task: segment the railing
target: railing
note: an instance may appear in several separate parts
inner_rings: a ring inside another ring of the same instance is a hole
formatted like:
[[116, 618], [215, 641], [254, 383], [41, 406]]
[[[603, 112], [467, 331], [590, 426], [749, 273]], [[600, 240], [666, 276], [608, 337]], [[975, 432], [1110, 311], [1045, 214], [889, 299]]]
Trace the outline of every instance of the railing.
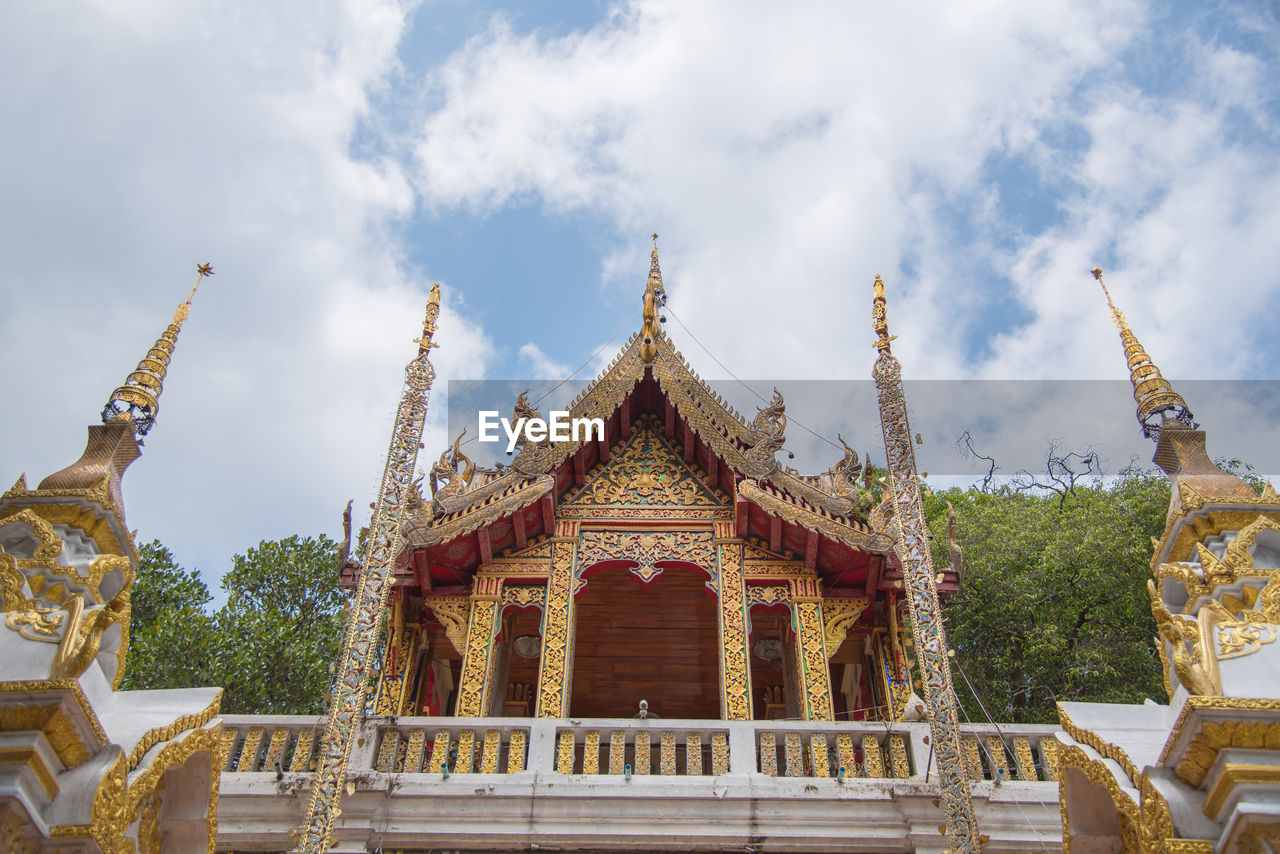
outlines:
[[[446, 777], [457, 774], [543, 774], [683, 777], [732, 774], [806, 778], [927, 780], [932, 773], [927, 725], [919, 723], [859, 723], [674, 720], [578, 720], [522, 718], [401, 718], [369, 718], [363, 748], [353, 753], [349, 773], [431, 774]], [[225, 716], [222, 740], [224, 773], [304, 773], [312, 770], [323, 719], [297, 716]], [[962, 726], [962, 749], [972, 780], [1054, 781], [1058, 773], [1056, 742], [1050, 737], [1054, 726]]]

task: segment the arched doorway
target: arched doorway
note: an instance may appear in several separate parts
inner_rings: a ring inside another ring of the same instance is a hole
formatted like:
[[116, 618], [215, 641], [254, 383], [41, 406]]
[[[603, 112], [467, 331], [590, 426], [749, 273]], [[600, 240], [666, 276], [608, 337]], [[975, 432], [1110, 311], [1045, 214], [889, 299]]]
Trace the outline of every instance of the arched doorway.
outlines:
[[575, 604], [576, 631], [570, 711], [572, 717], [633, 717], [641, 699], [648, 701], [650, 711], [664, 718], [720, 719], [719, 652], [716, 599], [707, 586], [707, 574], [694, 568], [665, 564], [661, 573], [646, 583], [624, 566], [605, 566], [585, 574], [589, 581]]

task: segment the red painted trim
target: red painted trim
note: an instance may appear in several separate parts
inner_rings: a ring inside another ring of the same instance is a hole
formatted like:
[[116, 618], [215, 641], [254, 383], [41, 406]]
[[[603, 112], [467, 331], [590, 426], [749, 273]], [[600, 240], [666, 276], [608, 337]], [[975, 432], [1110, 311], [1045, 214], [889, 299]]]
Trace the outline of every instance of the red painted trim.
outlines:
[[818, 553], [820, 534], [815, 531], [809, 531], [809, 536], [806, 544], [805, 557], [805, 566], [810, 569], [815, 569]]
[[481, 564], [488, 564], [492, 562], [492, 546], [488, 528], [482, 528], [477, 531], [477, 537], [480, 555], [480, 560]]
[[770, 520], [770, 550], [779, 554], [782, 550], [782, 518], [774, 515]]
[[514, 512], [513, 519], [513, 527], [516, 547], [523, 550], [527, 545], [527, 535], [523, 508]]

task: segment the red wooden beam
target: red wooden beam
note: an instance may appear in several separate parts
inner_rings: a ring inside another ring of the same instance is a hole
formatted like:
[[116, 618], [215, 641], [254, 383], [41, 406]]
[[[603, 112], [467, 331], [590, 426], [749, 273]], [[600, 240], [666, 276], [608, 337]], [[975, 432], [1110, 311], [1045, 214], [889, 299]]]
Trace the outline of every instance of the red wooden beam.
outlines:
[[884, 568], [885, 562], [885, 557], [877, 555], [872, 555], [869, 560], [867, 575], [866, 595], [874, 601], [880, 582], [880, 578]]
[[778, 516], [772, 516], [770, 519], [770, 550], [779, 554], [782, 550], [782, 519]]
[[669, 440], [674, 438], [675, 409], [669, 401], [665, 401], [665, 411], [664, 434], [665, 438]]
[[814, 531], [809, 531], [805, 552], [805, 566], [810, 569], [815, 569], [817, 560], [820, 536], [818, 532]]
[[609, 426], [610, 422], [606, 421], [604, 426], [603, 437], [598, 440], [598, 451], [599, 461], [603, 463], [607, 462], [609, 458]]
[[684, 460], [687, 463], [692, 463], [695, 457], [696, 441], [692, 427], [685, 421], [683, 430]]
[[621, 406], [619, 419], [620, 435], [624, 440], [630, 437], [631, 418], [630, 415], [630, 395], [623, 400]]
[[742, 495], [738, 494], [735, 499], [735, 517], [736, 535], [740, 538], [744, 538], [748, 536], [748, 515], [749, 503]]
[[550, 535], [554, 534], [555, 528], [555, 504], [553, 494], [549, 492], [542, 496], [540, 501], [542, 512], [543, 529], [545, 534]]
[[585, 482], [585, 472], [584, 449], [580, 448], [573, 454], [574, 481], [577, 487], [583, 486]]
[[432, 591], [432, 583], [429, 570], [429, 564], [425, 551], [417, 551], [413, 553], [413, 562], [415, 573], [415, 578], [423, 595], [429, 595]]
[[492, 547], [488, 528], [484, 527], [477, 531], [477, 537], [480, 555], [481, 564], [488, 564], [492, 562]]
[[523, 507], [513, 515], [513, 525], [515, 542], [517, 549], [524, 549], [527, 544], [527, 535]]
[[714, 490], [717, 486], [720, 461], [708, 445], [708, 457], [707, 474], [708, 486]]

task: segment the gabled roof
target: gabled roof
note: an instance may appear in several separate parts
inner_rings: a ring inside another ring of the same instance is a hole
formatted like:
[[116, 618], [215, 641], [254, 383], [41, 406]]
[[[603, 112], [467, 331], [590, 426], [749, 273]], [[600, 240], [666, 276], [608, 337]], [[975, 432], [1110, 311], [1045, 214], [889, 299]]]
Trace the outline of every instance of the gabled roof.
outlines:
[[[431, 470], [432, 498], [422, 501], [405, 526], [407, 543], [420, 548], [449, 542], [545, 501], [553, 507], [561, 493], [566, 500], [575, 489], [563, 489], [569, 467], [582, 465], [583, 452], [593, 447], [596, 464], [608, 459], [609, 447], [630, 433], [631, 399], [642, 384], [654, 384], [690, 439], [696, 437], [732, 474], [734, 501], [746, 501], [771, 515], [861, 551], [885, 555], [892, 551], [893, 533], [873, 508], [870, 493], [857, 481], [863, 466], [847, 444], [843, 459], [821, 475], [804, 476], [774, 459], [785, 441], [786, 414], [783, 398], [775, 389], [773, 400], [748, 421], [701, 379], [654, 320], [663, 300], [655, 248], [646, 294], [644, 328], [630, 337], [619, 354], [569, 406], [570, 418], [601, 418], [613, 431], [603, 443], [593, 438], [566, 442], [521, 443], [510, 465], [493, 470], [473, 465], [456, 446], [445, 451]], [[514, 418], [540, 415], [521, 395], [515, 403]], [[580, 486], [583, 475], [579, 470], [574, 486]]]

